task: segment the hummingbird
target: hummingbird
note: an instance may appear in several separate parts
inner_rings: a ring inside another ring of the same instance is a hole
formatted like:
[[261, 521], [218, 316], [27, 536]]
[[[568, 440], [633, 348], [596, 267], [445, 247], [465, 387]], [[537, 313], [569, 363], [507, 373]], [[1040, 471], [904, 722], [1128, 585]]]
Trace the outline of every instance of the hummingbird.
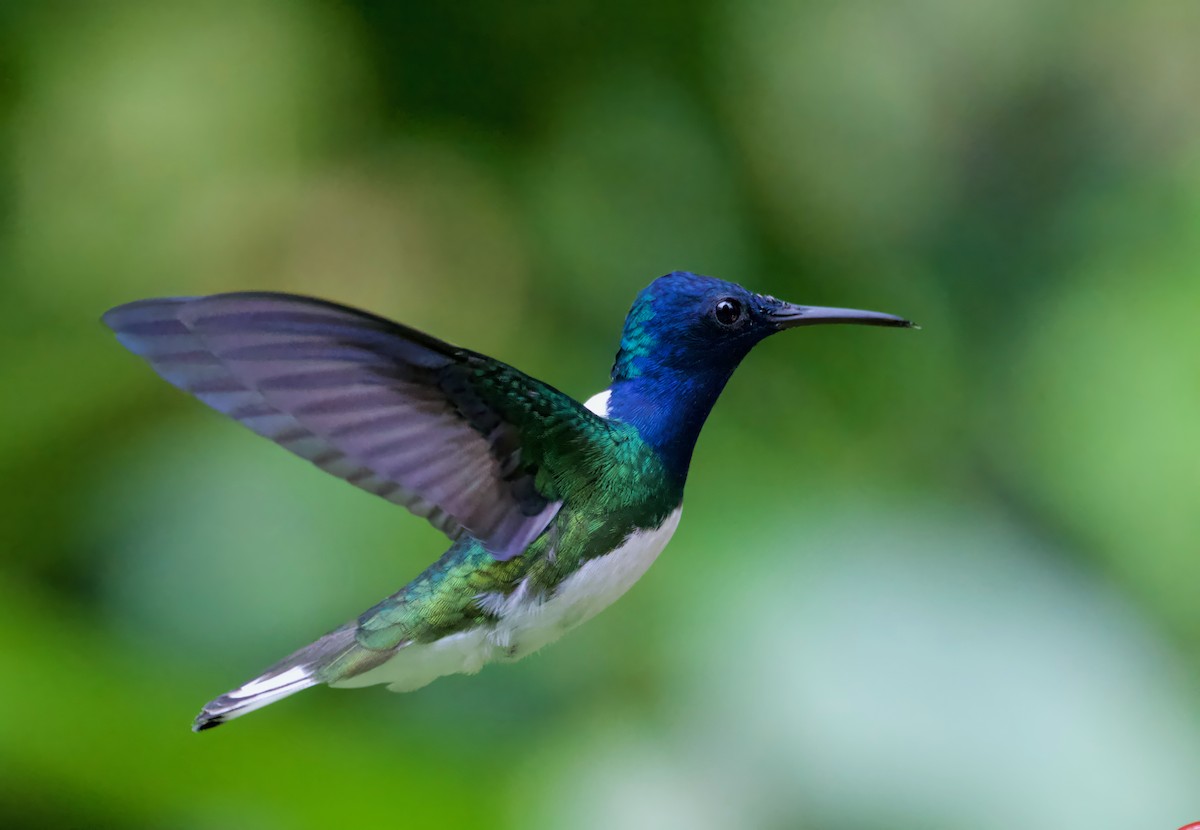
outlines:
[[245, 292], [141, 300], [113, 308], [102, 317], [120, 342], [168, 382], [323, 470], [425, 518], [451, 539], [449, 550], [408, 584], [355, 618], [269, 667], [261, 675], [205, 704], [192, 727], [204, 731], [317, 684], [346, 689], [384, 683], [393, 692], [413, 691], [444, 675], [476, 672], [489, 662], [518, 660], [548, 644], [611, 604], [639, 579], [667, 544], [679, 523], [685, 482], [700, 429], [734, 370], [755, 345], [774, 333], [803, 326], [840, 323], [914, 328], [903, 318], [878, 312], [791, 304], [720, 279], [679, 271], [657, 278], [637, 295], [625, 321], [608, 388], [583, 403], [502, 362], [364, 311], [314, 298], [283, 293]]

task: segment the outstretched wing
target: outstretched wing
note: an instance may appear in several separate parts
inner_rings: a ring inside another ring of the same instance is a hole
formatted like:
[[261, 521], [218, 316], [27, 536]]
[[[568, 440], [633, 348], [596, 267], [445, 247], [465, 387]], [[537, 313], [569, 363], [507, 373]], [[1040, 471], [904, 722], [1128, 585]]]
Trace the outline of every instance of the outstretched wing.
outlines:
[[365, 312], [307, 297], [257, 292], [138, 301], [109, 310], [102, 318], [126, 348], [145, 359], [167, 381], [328, 472], [423, 516], [453, 539], [466, 532], [480, 539], [498, 560], [516, 556], [545, 529], [560, 505], [553, 477], [545, 474], [547, 461], [579, 451], [605, 431], [607, 423], [567, 396], [506, 365]]

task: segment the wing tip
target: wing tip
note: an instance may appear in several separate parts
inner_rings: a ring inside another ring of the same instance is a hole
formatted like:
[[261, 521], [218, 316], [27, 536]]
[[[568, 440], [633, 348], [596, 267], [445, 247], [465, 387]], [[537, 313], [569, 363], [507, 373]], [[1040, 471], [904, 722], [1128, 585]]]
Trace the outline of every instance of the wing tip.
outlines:
[[198, 298], [190, 296], [151, 298], [133, 301], [112, 307], [101, 315], [100, 322], [116, 333], [134, 324], [174, 318], [175, 314], [163, 315], [165, 309], [173, 309]]

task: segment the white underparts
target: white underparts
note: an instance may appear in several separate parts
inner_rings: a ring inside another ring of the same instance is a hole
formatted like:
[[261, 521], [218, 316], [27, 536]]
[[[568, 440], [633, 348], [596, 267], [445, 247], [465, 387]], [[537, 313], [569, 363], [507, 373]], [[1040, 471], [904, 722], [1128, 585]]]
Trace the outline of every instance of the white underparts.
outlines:
[[393, 691], [410, 691], [421, 687], [440, 676], [457, 673], [473, 673], [489, 662], [518, 660], [561, 637], [568, 630], [596, 615], [628, 590], [647, 570], [676, 531], [682, 508], [677, 508], [655, 529], [634, 531], [612, 552], [588, 561], [547, 596], [536, 592], [524, 581], [510, 595], [486, 594], [478, 598], [481, 605], [500, 618], [494, 625], [472, 629], [426, 644], [413, 644], [400, 649], [389, 661], [357, 676], [330, 684], [337, 687], [358, 687], [385, 683]]
[[517, 659], [554, 641], [566, 631], [594, 616], [626, 592], [646, 571], [666, 545], [678, 525], [681, 511], [678, 507], [668, 516], [659, 528], [632, 532], [620, 546], [608, 554], [590, 560], [561, 583], [549, 598], [532, 594], [525, 582], [506, 598], [499, 621], [489, 637], [508, 659]]

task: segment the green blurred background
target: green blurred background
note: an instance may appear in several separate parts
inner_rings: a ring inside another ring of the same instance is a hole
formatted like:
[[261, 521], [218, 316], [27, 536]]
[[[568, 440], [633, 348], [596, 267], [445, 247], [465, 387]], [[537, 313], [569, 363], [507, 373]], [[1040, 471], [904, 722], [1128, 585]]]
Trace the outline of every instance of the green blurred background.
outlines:
[[[1172, 828], [1200, 817], [1200, 67], [1200, 4], [1170, 1], [1012, 0], [558, 2], [42, 2], [7, 0], [0, 7], [0, 551], [0, 826], [150, 828], [506, 827], [519, 828]], [[314, 690], [210, 734], [187, 731], [199, 705], [394, 590], [442, 551], [444, 540], [420, 521], [316, 471], [170, 388], [115, 343], [97, 319], [108, 306], [146, 296], [260, 288], [305, 292], [356, 304], [506, 360], [582, 398], [604, 387], [622, 316], [641, 285], [677, 267], [722, 276], [797, 302], [875, 308], [917, 319], [920, 333], [845, 327], [805, 330], [760, 347], [731, 383], [698, 446], [682, 527], [666, 555], [617, 607], [534, 658], [404, 694]]]

